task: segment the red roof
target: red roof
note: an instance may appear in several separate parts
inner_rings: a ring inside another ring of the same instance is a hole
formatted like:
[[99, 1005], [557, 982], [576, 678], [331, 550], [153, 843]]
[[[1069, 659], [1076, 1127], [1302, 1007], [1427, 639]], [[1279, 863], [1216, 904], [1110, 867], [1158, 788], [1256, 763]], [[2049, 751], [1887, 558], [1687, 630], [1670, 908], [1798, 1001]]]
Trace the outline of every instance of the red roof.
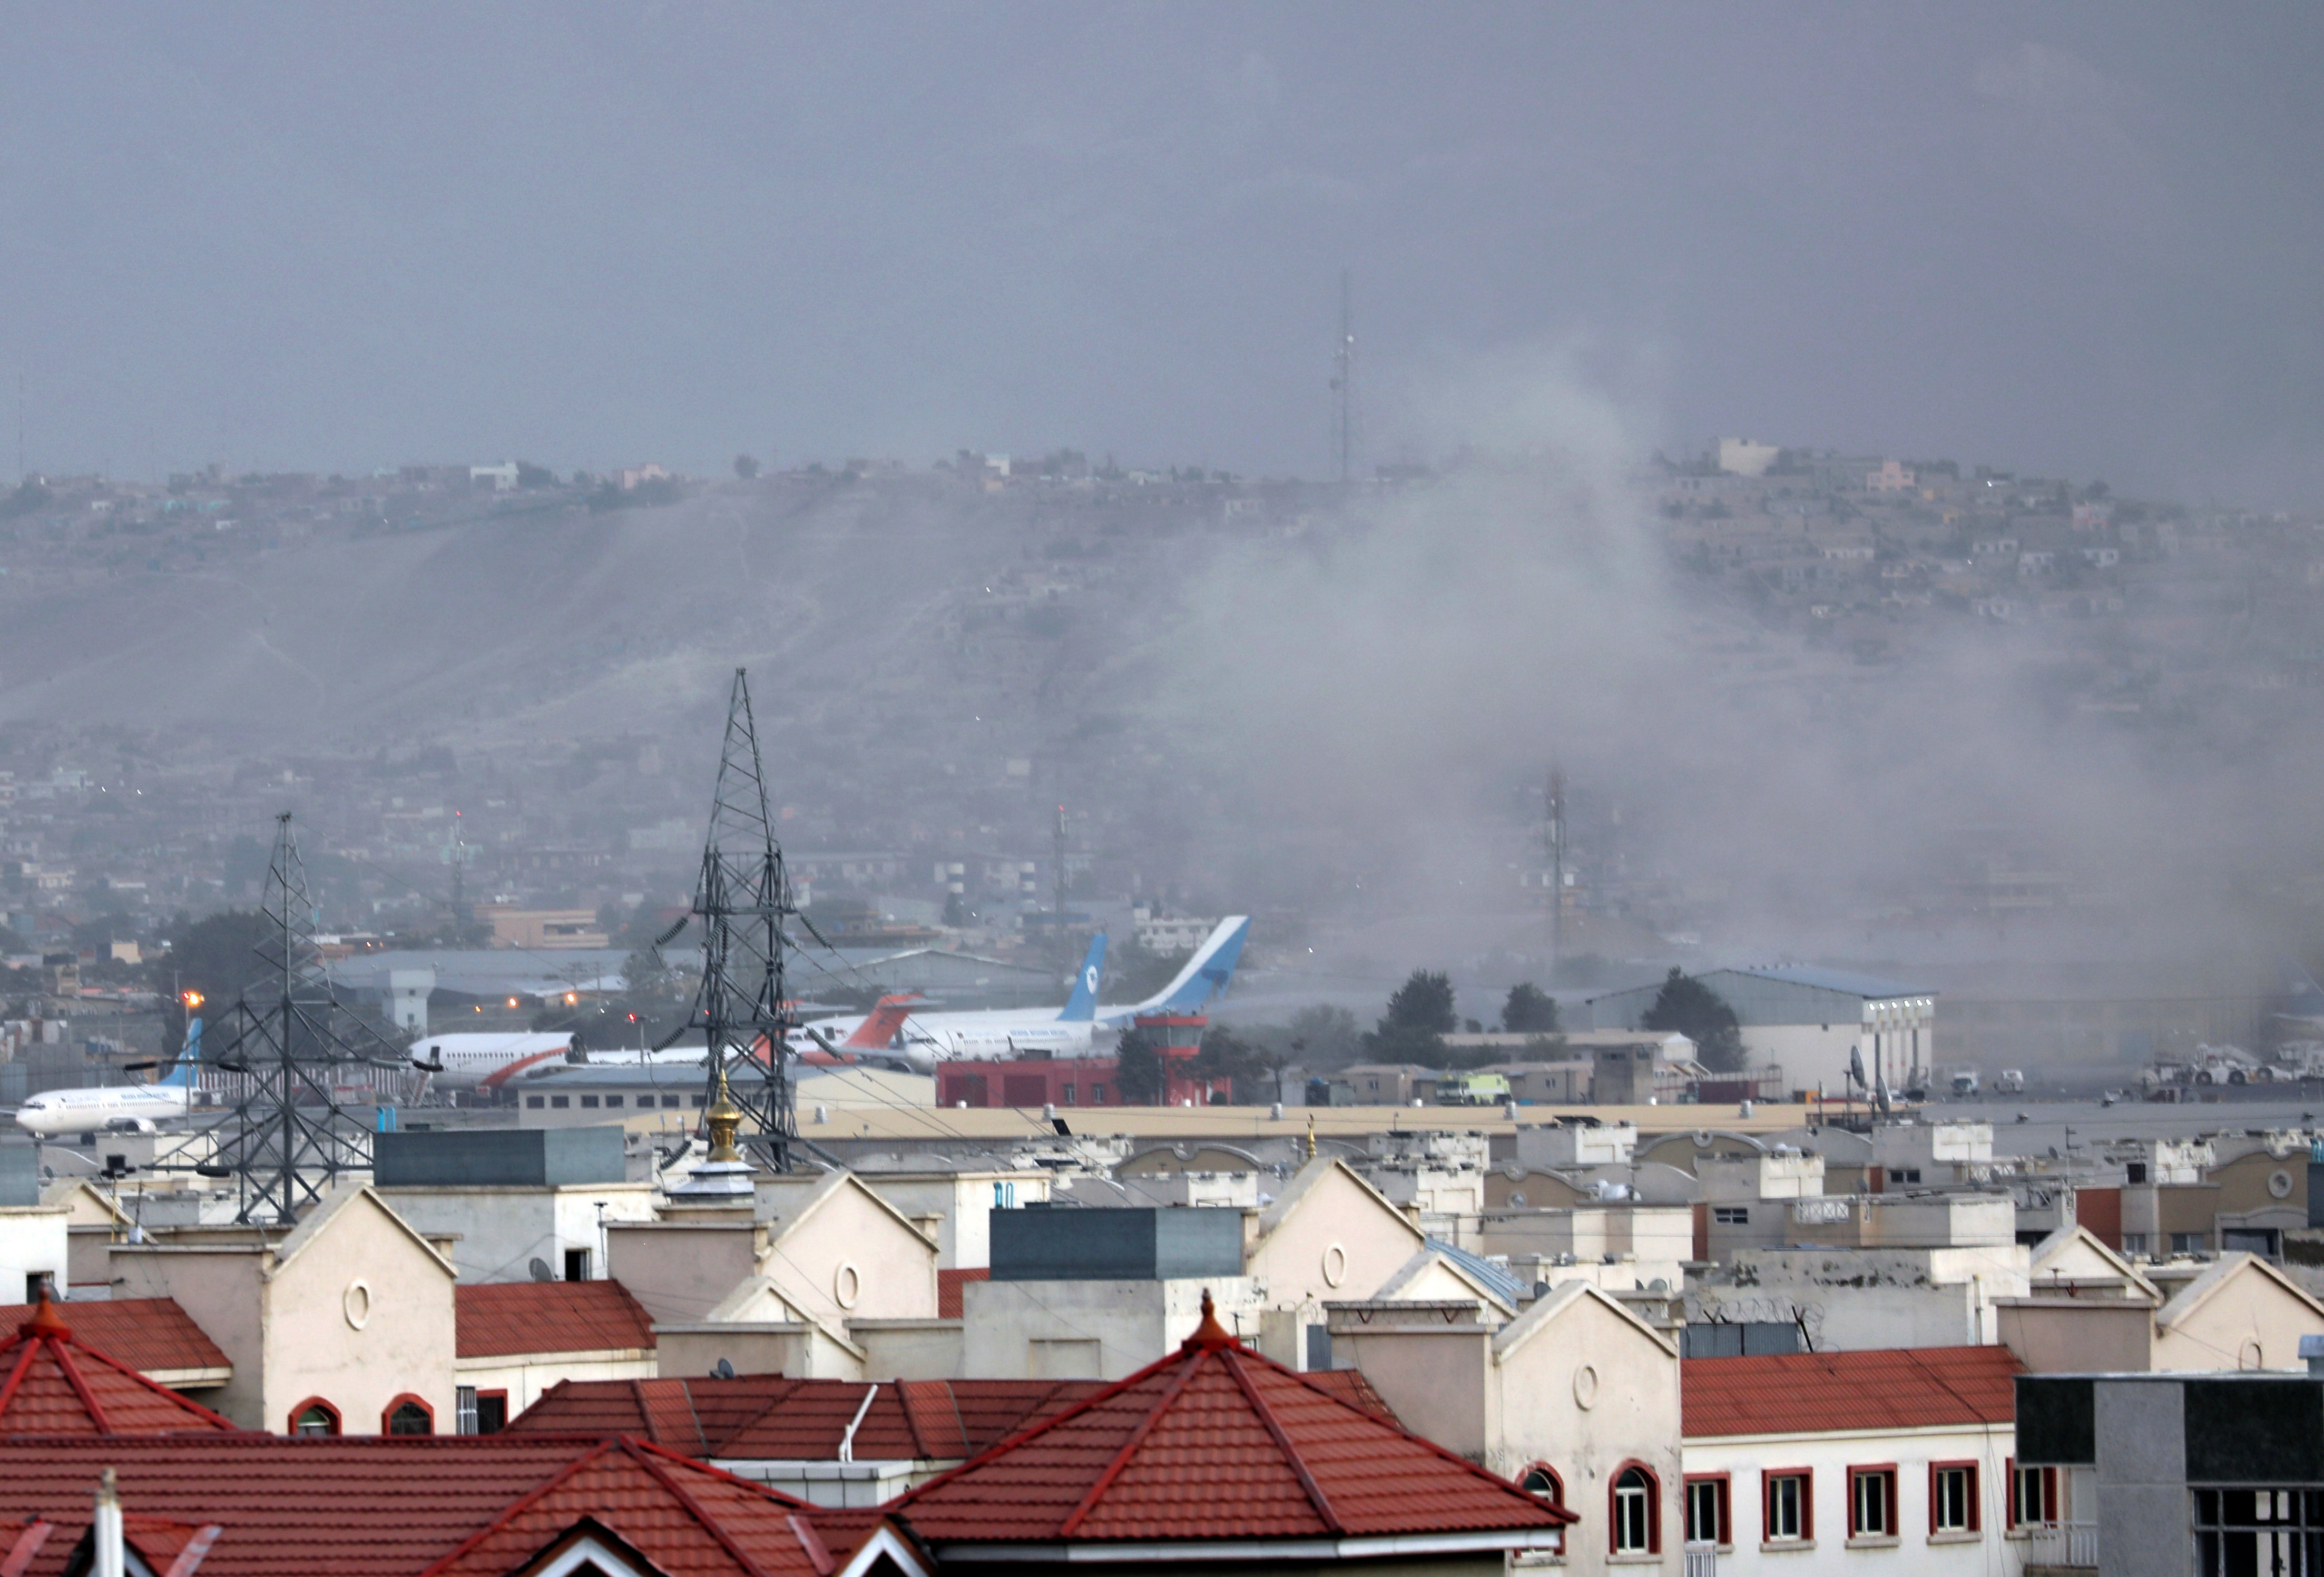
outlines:
[[0, 1435], [116, 1435], [235, 1429], [229, 1421], [146, 1378], [134, 1369], [78, 1338], [59, 1306], [44, 1300], [0, 1345]]
[[1101, 1390], [1098, 1381], [953, 1380], [865, 1382], [758, 1375], [719, 1378], [558, 1382], [508, 1426], [511, 1433], [632, 1434], [690, 1455], [731, 1460], [836, 1460], [840, 1443], [861, 1409], [851, 1453], [859, 1461], [960, 1461]]
[[[230, 1360], [171, 1297], [144, 1299], [79, 1300], [60, 1306], [78, 1340], [147, 1375], [197, 1370], [229, 1370]], [[0, 1305], [0, 1332], [11, 1332], [34, 1314], [35, 1305]]]
[[341, 1577], [465, 1577], [512, 1571], [586, 1518], [671, 1577], [825, 1577], [873, 1526], [859, 1516], [824, 1529], [816, 1508], [637, 1442], [544, 1437], [282, 1437], [253, 1432], [209, 1435], [0, 1443], [0, 1558], [36, 1518], [53, 1522], [23, 1577], [60, 1577], [88, 1522], [92, 1493], [103, 1467], [115, 1466], [129, 1536], [161, 1571], [172, 1552], [215, 1526], [200, 1577], [300, 1577], [321, 1570]]
[[897, 1499], [890, 1508], [925, 1539], [940, 1545], [1368, 1537], [1467, 1532], [1542, 1536], [1577, 1519], [1452, 1453], [1351, 1405], [1301, 1375], [1244, 1348], [1211, 1317], [1206, 1296], [1204, 1322], [1180, 1350]]
[[456, 1285], [456, 1355], [463, 1359], [656, 1348], [650, 1317], [618, 1280], [463, 1284]]
[[964, 1318], [963, 1286], [966, 1282], [990, 1280], [990, 1268], [941, 1269], [937, 1271], [937, 1313], [939, 1319]]
[[1692, 1359], [1683, 1364], [1683, 1434], [1688, 1439], [1753, 1434], [1791, 1434], [2014, 1423], [2014, 1378], [2024, 1367], [2005, 1346], [1979, 1346]]

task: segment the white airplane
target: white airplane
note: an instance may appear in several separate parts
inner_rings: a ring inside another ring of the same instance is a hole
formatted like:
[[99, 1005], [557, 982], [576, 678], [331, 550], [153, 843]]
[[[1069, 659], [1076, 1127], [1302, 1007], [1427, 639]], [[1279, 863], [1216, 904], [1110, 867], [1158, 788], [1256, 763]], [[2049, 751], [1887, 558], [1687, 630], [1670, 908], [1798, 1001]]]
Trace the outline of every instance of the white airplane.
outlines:
[[885, 999], [872, 1015], [821, 1019], [793, 1033], [788, 1043], [795, 1051], [855, 1052], [867, 1060], [876, 1060], [878, 1051], [862, 1044], [864, 1034], [878, 1034], [890, 1020], [899, 1024], [884, 1045], [890, 1053], [901, 1053], [914, 1072], [931, 1072], [939, 1059], [999, 1060], [1028, 1055], [1079, 1056], [1110, 1050], [1114, 1034], [1139, 1014], [1198, 1012], [1227, 987], [1248, 934], [1248, 916], [1224, 918], [1168, 985], [1142, 1002], [1122, 1007], [1100, 1007], [1095, 1000], [1106, 939], [1102, 933], [1094, 940], [1068, 1001], [1054, 1015], [1032, 1009], [924, 1013], [909, 1011], [908, 999]]
[[574, 1047], [574, 1034], [567, 1032], [455, 1033], [421, 1036], [409, 1049], [414, 1065], [429, 1074], [432, 1087], [453, 1090], [493, 1091], [527, 1070], [557, 1061], [570, 1060]]
[[29, 1097], [15, 1111], [15, 1121], [26, 1131], [43, 1138], [113, 1131], [154, 1132], [161, 1121], [185, 1117], [192, 1109], [202, 1021], [198, 1018], [189, 1020], [186, 1046], [171, 1074], [151, 1084], [53, 1090]]

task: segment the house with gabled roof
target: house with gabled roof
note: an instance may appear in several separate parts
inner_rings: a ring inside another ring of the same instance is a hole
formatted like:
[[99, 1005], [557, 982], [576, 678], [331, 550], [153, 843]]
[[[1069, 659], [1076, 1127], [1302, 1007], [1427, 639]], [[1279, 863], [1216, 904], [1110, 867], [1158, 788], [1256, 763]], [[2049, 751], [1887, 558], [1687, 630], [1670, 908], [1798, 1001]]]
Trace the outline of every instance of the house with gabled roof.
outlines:
[[2023, 1367], [2006, 1347], [1971, 1346], [1692, 1359], [1683, 1363], [1684, 1537], [1689, 1548], [1715, 1551], [1720, 1572], [1782, 1573], [1869, 1570], [1868, 1561], [1900, 1562], [1899, 1572], [1976, 1577], [2023, 1569], [2027, 1526], [2055, 1520], [2054, 1486], [2015, 1472], [2015, 1380]]
[[2134, 1261], [2079, 1224], [2052, 1233], [2033, 1250], [2029, 1295], [1998, 1301], [1998, 1336], [2033, 1372], [2215, 1371], [2231, 1370], [2301, 1370], [2299, 1345], [2302, 1336], [2324, 1336], [2324, 1305], [2273, 1263], [2254, 1254], [2230, 1253], [2213, 1260]]
[[1208, 1308], [1179, 1349], [903, 1496], [887, 1509], [941, 1564], [1134, 1563], [1145, 1572], [1213, 1570], [1219, 1562], [1307, 1570], [1354, 1560], [1375, 1571], [1502, 1573], [1513, 1554], [1547, 1557], [1560, 1552], [1574, 1517], [1434, 1443], [1350, 1404], [1314, 1381], [1237, 1342]]
[[1597, 1572], [1616, 1565], [1679, 1572], [1681, 1366], [1677, 1343], [1617, 1298], [1586, 1281], [1567, 1281], [1527, 1298], [1512, 1319], [1503, 1298], [1473, 1293], [1434, 1302], [1408, 1300], [1404, 1293], [1420, 1288], [1416, 1278], [1392, 1282], [1377, 1299], [1328, 1304], [1333, 1360], [1354, 1366], [1408, 1426], [1466, 1459], [1582, 1518], [1563, 1550], [1568, 1569]]
[[655, 1333], [645, 1311], [619, 1282], [600, 1280], [459, 1284], [454, 1288], [456, 1324], [456, 1389], [462, 1433], [493, 1434], [551, 1387], [568, 1379], [622, 1380], [652, 1378], [658, 1369]]
[[[147, 1379], [201, 1401], [233, 1378], [232, 1362], [208, 1336], [172, 1299], [99, 1298], [71, 1301], [62, 1312], [78, 1340], [133, 1369]], [[39, 1305], [0, 1305], [0, 1331], [14, 1330], [36, 1313]]]
[[231, 1377], [213, 1392], [217, 1410], [244, 1428], [328, 1434], [448, 1433], [455, 1428], [456, 1279], [453, 1263], [390, 1209], [366, 1185], [350, 1184], [332, 1191], [291, 1228], [199, 1228], [111, 1247], [115, 1292], [123, 1298], [171, 1298], [227, 1357]]

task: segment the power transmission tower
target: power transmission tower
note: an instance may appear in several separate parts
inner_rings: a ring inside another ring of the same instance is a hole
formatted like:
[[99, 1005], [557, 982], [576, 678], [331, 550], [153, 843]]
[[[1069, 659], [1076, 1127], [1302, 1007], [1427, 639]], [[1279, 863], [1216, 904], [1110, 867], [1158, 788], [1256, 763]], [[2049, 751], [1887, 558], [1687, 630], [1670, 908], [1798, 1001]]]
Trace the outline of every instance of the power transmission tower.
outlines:
[[[206, 1061], [238, 1080], [240, 1097], [221, 1127], [217, 1164], [202, 1170], [236, 1178], [240, 1222], [289, 1226], [348, 1174], [371, 1167], [371, 1134], [362, 1116], [341, 1102], [357, 1089], [392, 1093], [411, 1083], [403, 1055], [356, 1021], [337, 1002], [310, 928], [313, 914], [289, 813], [280, 814], [263, 908], [264, 931], [254, 949], [260, 970], [233, 1005]], [[394, 1069], [399, 1076], [384, 1082], [376, 1075], [379, 1068]]]
[[453, 814], [450, 845], [448, 853], [452, 868], [450, 906], [454, 929], [453, 946], [464, 948], [473, 943], [473, 919], [466, 901], [464, 881], [466, 850], [462, 813], [456, 809]]
[[703, 925], [703, 974], [687, 1027], [705, 1031], [708, 1047], [706, 1092], [715, 1099], [722, 1085], [743, 1114], [744, 1143], [760, 1150], [767, 1166], [777, 1172], [792, 1170], [802, 1150], [785, 1053], [794, 1018], [785, 985], [786, 917], [795, 914], [781, 853], [774, 836], [744, 669], [735, 672], [709, 828], [692, 911]]
[[1359, 442], [1355, 385], [1356, 362], [1350, 274], [1346, 269], [1342, 270], [1339, 336], [1334, 355], [1334, 373], [1331, 385], [1334, 392], [1333, 438], [1339, 482], [1344, 486], [1351, 481], [1355, 467]]
[[1554, 765], [1548, 776], [1545, 798], [1545, 848], [1550, 863], [1550, 943], [1553, 976], [1562, 959], [1562, 935], [1564, 892], [1565, 816], [1563, 770]]
[[1067, 891], [1066, 852], [1067, 843], [1065, 807], [1061, 804], [1056, 807], [1053, 835], [1054, 931], [1061, 938], [1064, 935]]

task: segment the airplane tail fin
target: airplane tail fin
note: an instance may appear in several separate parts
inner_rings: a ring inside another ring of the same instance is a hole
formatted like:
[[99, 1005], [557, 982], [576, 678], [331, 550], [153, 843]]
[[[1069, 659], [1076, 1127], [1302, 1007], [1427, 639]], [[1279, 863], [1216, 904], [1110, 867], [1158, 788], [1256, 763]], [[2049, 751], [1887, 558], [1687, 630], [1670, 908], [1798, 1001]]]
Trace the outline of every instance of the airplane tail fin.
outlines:
[[201, 1056], [202, 1019], [198, 1016], [189, 1019], [183, 1046], [171, 1072], [157, 1082], [160, 1085], [190, 1090], [194, 1087]]
[[873, 1009], [841, 1045], [850, 1049], [886, 1049], [891, 1046], [915, 1005], [922, 1000], [916, 992], [880, 997]]
[[1094, 1019], [1099, 984], [1107, 945], [1107, 935], [1101, 931], [1095, 935], [1067, 1001], [1058, 1018], [1065, 1021], [1089, 1021]]
[[2324, 1019], [2324, 992], [2308, 969], [2295, 960], [2286, 959], [2283, 965], [2284, 1016], [2301, 1019]]
[[1250, 918], [1245, 916], [1231, 916], [1222, 919], [1177, 975], [1163, 991], [1136, 1006], [1135, 1012], [1196, 1012], [1224, 991], [1230, 982], [1248, 936]]

